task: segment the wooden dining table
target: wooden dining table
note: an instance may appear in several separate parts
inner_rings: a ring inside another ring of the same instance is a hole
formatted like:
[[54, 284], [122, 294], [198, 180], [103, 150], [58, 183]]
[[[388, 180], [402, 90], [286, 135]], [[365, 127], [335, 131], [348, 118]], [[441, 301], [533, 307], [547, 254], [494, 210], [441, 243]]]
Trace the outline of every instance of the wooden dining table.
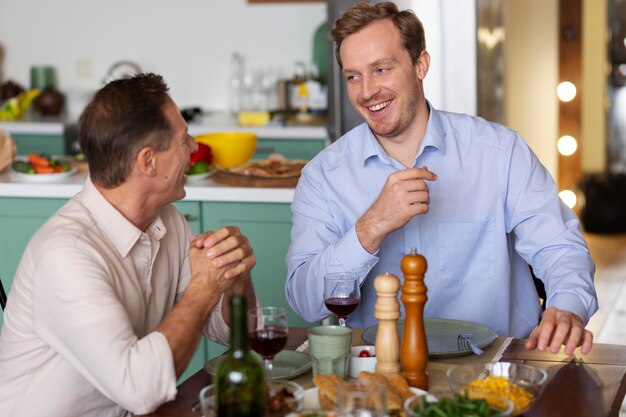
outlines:
[[[447, 387], [446, 370], [455, 365], [477, 361], [490, 362], [506, 361], [525, 363], [539, 367], [547, 371], [548, 377], [544, 390], [534, 405], [524, 416], [533, 417], [618, 417], [620, 408], [626, 394], [626, 346], [596, 343], [588, 355], [582, 355], [578, 348], [571, 357], [562, 353], [554, 354], [546, 351], [528, 350], [524, 347], [524, 340], [502, 337], [498, 337], [492, 344], [484, 349], [485, 353], [480, 356], [472, 355], [442, 359], [430, 359], [427, 368], [429, 376], [429, 390], [436, 390]], [[211, 383], [211, 376], [202, 369], [179, 385], [176, 399], [164, 404], [147, 417], [200, 417], [202, 412], [192, 410], [201, 388]], [[307, 329], [302, 327], [291, 327], [286, 349], [296, 350], [307, 338]], [[312, 387], [312, 375], [310, 371], [293, 380], [306, 388]], [[352, 339], [353, 346], [365, 344], [361, 339], [362, 329], [354, 329]]]

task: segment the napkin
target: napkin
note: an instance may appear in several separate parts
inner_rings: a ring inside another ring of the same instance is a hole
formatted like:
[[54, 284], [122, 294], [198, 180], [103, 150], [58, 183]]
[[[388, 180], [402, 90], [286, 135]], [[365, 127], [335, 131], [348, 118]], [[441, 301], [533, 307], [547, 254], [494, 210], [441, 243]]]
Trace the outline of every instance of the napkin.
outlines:
[[0, 129], [0, 173], [4, 170], [9, 166], [10, 166], [15, 158], [16, 152], [16, 144], [12, 137], [6, 134]]
[[303, 352], [307, 351], [309, 347], [309, 342], [307, 338], [301, 345], [296, 348], [296, 352]]

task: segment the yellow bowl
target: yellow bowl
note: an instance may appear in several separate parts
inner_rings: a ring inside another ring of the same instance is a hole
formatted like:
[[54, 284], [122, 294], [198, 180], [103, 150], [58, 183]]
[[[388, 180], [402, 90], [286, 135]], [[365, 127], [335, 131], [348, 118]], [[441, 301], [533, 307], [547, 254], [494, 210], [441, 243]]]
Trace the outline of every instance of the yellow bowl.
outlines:
[[196, 142], [205, 144], [211, 148], [212, 154], [212, 165], [215, 167], [220, 167], [224, 169], [247, 162], [255, 153], [257, 141], [257, 137], [255, 133], [241, 132], [221, 132], [217, 133], [212, 133], [202, 134], [195, 137]]

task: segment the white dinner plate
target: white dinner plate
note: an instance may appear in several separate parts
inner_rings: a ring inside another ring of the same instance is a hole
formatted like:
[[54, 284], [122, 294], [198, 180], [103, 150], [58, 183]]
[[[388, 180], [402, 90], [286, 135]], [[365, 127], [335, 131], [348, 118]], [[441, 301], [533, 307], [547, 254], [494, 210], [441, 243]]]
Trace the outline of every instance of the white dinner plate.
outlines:
[[[317, 410], [322, 409], [318, 399], [318, 388], [316, 387], [314, 388], [306, 389], [304, 392], [302, 407], [303, 410]], [[429, 395], [427, 391], [422, 390], [418, 388], [410, 387], [410, 390], [416, 395]]]
[[[288, 350], [283, 350], [276, 355], [273, 361], [272, 377], [275, 379], [291, 379], [308, 372], [311, 368], [311, 360], [309, 354]], [[214, 376], [218, 366], [225, 356], [221, 355], [206, 362], [204, 369], [210, 374]], [[255, 355], [261, 360], [261, 357], [255, 352], [251, 352]]]
[[59, 182], [75, 174], [78, 170], [74, 167], [71, 167], [69, 171], [61, 172], [57, 173], [43, 174], [33, 174], [21, 173], [16, 171], [11, 168], [10, 173], [11, 177], [18, 181], [22, 182], [35, 183], [48, 183]]
[[211, 170], [210, 172], [190, 175], [187, 175], [187, 182], [194, 182], [208, 178], [213, 175], [216, 171], [215, 170]]

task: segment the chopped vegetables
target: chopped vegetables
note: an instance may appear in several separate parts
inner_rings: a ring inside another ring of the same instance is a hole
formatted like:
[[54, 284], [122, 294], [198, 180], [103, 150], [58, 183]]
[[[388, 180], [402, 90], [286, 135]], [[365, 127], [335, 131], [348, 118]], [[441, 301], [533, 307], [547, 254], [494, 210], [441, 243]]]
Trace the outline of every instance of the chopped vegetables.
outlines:
[[504, 377], [490, 375], [483, 379], [477, 379], [473, 381], [466, 387], [468, 390], [484, 392], [509, 399], [514, 404], [514, 414], [520, 414], [530, 407], [533, 401], [534, 395], [525, 389], [511, 382]]
[[20, 160], [16, 160], [12, 163], [12, 167], [16, 172], [30, 174], [45, 174], [60, 173], [70, 171], [71, 169], [70, 165], [66, 162], [55, 159], [45, 154], [38, 154], [32, 152], [28, 154], [28, 161]]
[[416, 414], [425, 417], [489, 417], [502, 415], [496, 408], [495, 411], [485, 399], [471, 398], [464, 394], [455, 394], [455, 396], [450, 398], [442, 398], [437, 401], [420, 401], [413, 409]]

